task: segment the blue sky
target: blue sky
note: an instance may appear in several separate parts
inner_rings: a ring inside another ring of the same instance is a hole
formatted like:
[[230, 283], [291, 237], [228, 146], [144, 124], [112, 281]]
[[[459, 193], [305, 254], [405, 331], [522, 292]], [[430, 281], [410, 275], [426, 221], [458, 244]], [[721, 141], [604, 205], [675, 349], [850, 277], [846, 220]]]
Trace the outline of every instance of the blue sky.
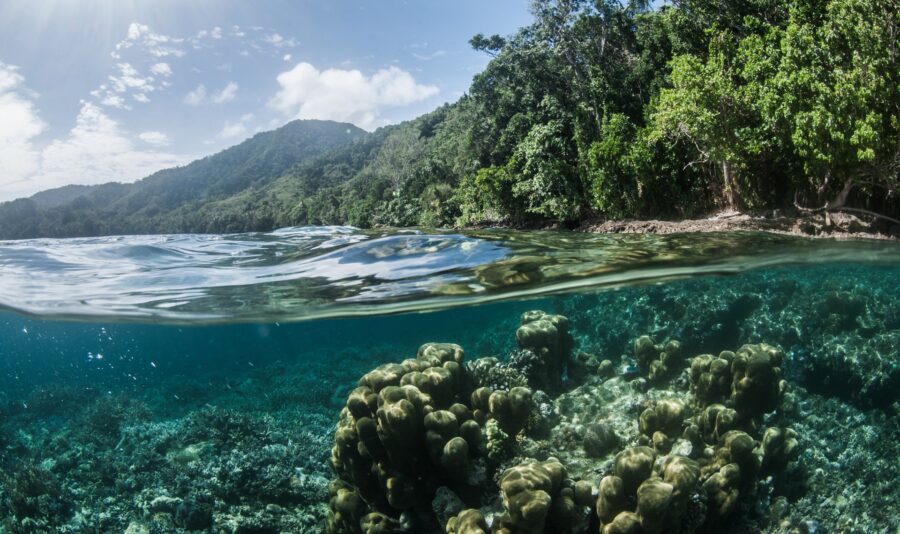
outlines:
[[508, 34], [531, 21], [527, 0], [322, 1], [6, 0], [0, 6], [0, 202], [71, 183], [92, 184], [113, 181], [133, 181], [162, 168], [182, 164], [237, 143], [259, 131], [275, 128], [294, 118], [318, 118], [348, 121], [368, 130], [414, 117], [460, 96], [489, 58], [471, 50], [466, 41], [478, 32]]

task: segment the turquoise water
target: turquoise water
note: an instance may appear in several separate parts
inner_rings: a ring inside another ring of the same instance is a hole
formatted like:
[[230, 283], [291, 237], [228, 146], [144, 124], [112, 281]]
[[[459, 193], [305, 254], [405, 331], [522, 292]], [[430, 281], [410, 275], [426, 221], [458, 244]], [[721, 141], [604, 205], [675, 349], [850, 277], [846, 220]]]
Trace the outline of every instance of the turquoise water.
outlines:
[[[503, 474], [557, 457], [566, 469], [565, 482], [544, 488], [551, 504], [537, 532], [561, 532], [564, 487], [592, 488], [594, 495], [566, 507], [569, 532], [597, 532], [613, 519], [598, 517], [597, 492], [605, 476], [619, 476], [615, 458], [625, 449], [649, 445], [660, 461], [679, 455], [698, 463], [698, 479], [686, 492], [691, 499], [667, 504], [666, 527], [682, 531], [897, 531], [900, 382], [900, 245], [893, 242], [811, 240], [757, 233], [656, 236], [620, 236], [490, 230], [462, 234], [419, 231], [368, 233], [342, 227], [288, 229], [271, 233], [221, 236], [154, 236], [0, 242], [0, 526], [0, 532], [441, 532], [462, 509], [478, 509], [486, 524], [523, 532], [504, 496]], [[429, 451], [424, 430], [402, 455], [380, 460], [367, 451], [363, 476], [333, 458], [332, 444], [348, 420], [339, 416], [360, 377], [379, 365], [415, 358], [419, 346], [429, 342], [457, 343], [465, 350], [464, 377], [452, 388], [452, 398], [474, 412], [473, 390], [488, 383], [495, 392], [526, 385], [534, 397], [527, 425], [496, 433], [503, 416], [491, 413], [478, 422], [483, 440], [469, 443], [459, 480]], [[737, 426], [754, 444], [759, 466], [728, 453], [722, 438], [690, 443], [682, 435], [709, 407], [689, 370], [694, 357], [763, 342], [780, 352], [777, 376], [787, 382], [773, 409], [745, 411], [732, 382], [720, 403], [737, 411]], [[664, 398], [683, 403], [685, 412], [664, 443], [652, 441], [638, 421]], [[554, 345], [531, 345], [516, 336], [530, 309], [567, 317], [567, 328], [553, 327]], [[741, 479], [732, 489], [735, 505], [714, 522], [717, 473], [726, 465], [741, 465]], [[770, 428], [789, 429], [797, 443], [779, 449], [783, 462], [764, 446]], [[377, 488], [392, 476], [409, 484], [417, 498], [400, 502]], [[646, 365], [634, 341], [649, 334], [666, 369]], [[606, 451], [589, 452], [600, 424], [619, 437]], [[622, 510], [653, 526], [634, 495], [625, 497]], [[662, 347], [674, 339], [681, 347], [671, 361]], [[359, 497], [352, 509], [336, 495]]]

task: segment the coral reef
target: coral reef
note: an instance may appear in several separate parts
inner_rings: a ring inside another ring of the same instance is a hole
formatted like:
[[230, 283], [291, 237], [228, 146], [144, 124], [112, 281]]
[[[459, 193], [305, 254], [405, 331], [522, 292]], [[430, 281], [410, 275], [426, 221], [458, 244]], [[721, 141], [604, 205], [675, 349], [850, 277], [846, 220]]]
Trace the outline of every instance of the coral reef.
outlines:
[[[760, 476], [779, 477], [799, 456], [800, 447], [795, 430], [767, 424], [762, 418], [779, 408], [787, 389], [782, 375], [783, 353], [767, 344], [746, 345], [715, 357], [705, 354], [685, 361], [678, 340], [657, 345], [650, 336], [639, 337], [633, 348], [640, 370], [655, 385], [682, 373], [688, 379], [674, 395], [649, 397], [648, 383], [646, 379], [604, 378], [599, 374], [587, 374], [579, 387], [564, 380], [572, 345], [566, 317], [528, 311], [516, 335], [519, 346], [532, 357], [500, 363], [495, 357], [464, 364], [461, 346], [431, 343], [421, 346], [415, 359], [380, 366], [363, 376], [348, 398], [335, 434], [332, 462], [338, 477], [331, 485], [329, 532], [377, 532], [425, 531], [517, 533], [640, 532], [644, 533], [714, 531], [726, 528], [740, 505], [753, 500]], [[585, 403], [569, 402], [575, 395], [603, 402], [608, 383], [619, 388], [611, 394], [620, 404], [612, 419], [589, 420], [597, 415]], [[553, 399], [504, 378], [520, 376], [557, 392], [568, 384], [570, 389]], [[541, 409], [554, 416], [542, 426], [532, 422]], [[483, 383], [513, 386], [494, 391]], [[496, 480], [499, 495], [487, 487]], [[545, 374], [538, 382], [535, 369]]]
[[[530, 425], [535, 434], [547, 431], [546, 423], [553, 413], [548, 403], [538, 403], [545, 395], [521, 384], [551, 390], [562, 387], [574, 340], [568, 331], [568, 318], [534, 311], [524, 313], [515, 336], [520, 350], [504, 363], [494, 358], [485, 358], [466, 364], [461, 346], [431, 342], [420, 347], [415, 358], [396, 364], [384, 364], [364, 375], [348, 397], [336, 433], [331, 462], [339, 478], [331, 487], [330, 514], [327, 527], [330, 532], [366, 532], [365, 521], [378, 515], [385, 526], [408, 523], [421, 530], [442, 526], [426, 513], [439, 488], [444, 488], [466, 501], [477, 502], [485, 479], [513, 459], [516, 437]], [[473, 523], [468, 516], [463, 523]]]
[[900, 309], [896, 305], [900, 274], [896, 268], [871, 268], [849, 265], [834, 266], [824, 265], [800, 269], [778, 268], [748, 272], [724, 281], [713, 278], [697, 278], [648, 287], [628, 288], [601, 293], [580, 295], [561, 300], [557, 312], [572, 318], [572, 330], [577, 332], [581, 350], [616, 361], [624, 353], [631, 354], [635, 333], [647, 333], [654, 340], [679, 339], [683, 354], [717, 353], [725, 348], [766, 342], [783, 348], [793, 382], [815, 393], [843, 398], [865, 408], [888, 408], [900, 401], [900, 368], [897, 364], [897, 343], [900, 338]]
[[[422, 343], [327, 352], [221, 373], [212, 366], [203, 374], [133, 388], [42, 384], [22, 394], [10, 388], [0, 394], [0, 533], [126, 532], [130, 534], [206, 532], [224, 533], [333, 532], [567, 533], [662, 532], [891, 532], [900, 528], [894, 504], [900, 498], [897, 400], [891, 388], [900, 315], [886, 304], [889, 292], [848, 282], [834, 290], [811, 294], [802, 284], [749, 273], [719, 286], [703, 280], [680, 283], [547, 301], [555, 313], [525, 312], [522, 305], [483, 330], [486, 341], [468, 329], [458, 337], [479, 356], [450, 343]], [[778, 289], [764, 298], [762, 286]]]
[[651, 382], [660, 382], [669, 377], [680, 369], [682, 352], [680, 343], [676, 340], [671, 340], [664, 344], [656, 344], [648, 334], [638, 338], [634, 344], [634, 355], [640, 370]]

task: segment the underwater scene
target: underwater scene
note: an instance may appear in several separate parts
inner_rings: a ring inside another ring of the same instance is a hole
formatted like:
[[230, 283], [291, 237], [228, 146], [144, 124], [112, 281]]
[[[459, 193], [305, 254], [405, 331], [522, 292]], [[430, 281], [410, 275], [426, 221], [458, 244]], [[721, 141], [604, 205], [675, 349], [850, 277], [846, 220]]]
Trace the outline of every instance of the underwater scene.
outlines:
[[0, 241], [0, 533], [519, 533], [853, 532], [900, 532], [900, 245], [892, 241], [811, 239], [760, 233], [605, 235], [547, 231], [363, 231], [349, 227], [316, 227], [254, 234], [145, 236]]

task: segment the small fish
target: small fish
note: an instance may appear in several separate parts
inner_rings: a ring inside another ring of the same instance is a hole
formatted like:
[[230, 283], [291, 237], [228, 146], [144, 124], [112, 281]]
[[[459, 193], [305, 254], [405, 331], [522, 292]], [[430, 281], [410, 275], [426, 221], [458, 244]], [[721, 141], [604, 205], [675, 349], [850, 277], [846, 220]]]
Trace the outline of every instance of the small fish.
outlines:
[[154, 363], [156, 362], [151, 361], [150, 364], [153, 368], [155, 368], [158, 366]]

